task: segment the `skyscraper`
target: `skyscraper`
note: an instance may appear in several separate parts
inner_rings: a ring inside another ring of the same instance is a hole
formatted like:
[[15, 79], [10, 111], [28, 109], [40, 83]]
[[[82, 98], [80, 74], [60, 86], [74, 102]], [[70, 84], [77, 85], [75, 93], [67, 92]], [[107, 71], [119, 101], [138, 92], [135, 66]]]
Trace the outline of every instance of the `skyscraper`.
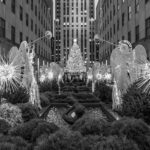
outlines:
[[56, 16], [55, 23], [55, 45], [54, 60], [56, 61], [60, 61], [64, 64], [68, 58], [69, 51], [73, 44], [73, 39], [77, 38], [77, 42], [81, 49], [82, 54], [83, 58], [89, 62], [94, 60], [94, 52], [93, 54], [94, 48], [94, 11], [95, 1], [93, 0], [60, 0], [56, 0], [55, 7], [56, 7], [55, 11]]
[[[26, 41], [29, 42], [34, 40], [44, 35], [47, 30], [53, 31], [53, 1], [51, 0], [4, 0], [0, 0], [0, 54], [5, 55], [7, 55], [8, 52], [12, 46], [16, 46], [19, 47], [19, 46], [22, 41]], [[51, 54], [51, 43], [49, 39], [45, 39], [40, 41], [35, 44], [35, 48], [36, 58], [39, 58], [41, 61], [42, 64], [43, 60], [46, 62], [50, 62]]]

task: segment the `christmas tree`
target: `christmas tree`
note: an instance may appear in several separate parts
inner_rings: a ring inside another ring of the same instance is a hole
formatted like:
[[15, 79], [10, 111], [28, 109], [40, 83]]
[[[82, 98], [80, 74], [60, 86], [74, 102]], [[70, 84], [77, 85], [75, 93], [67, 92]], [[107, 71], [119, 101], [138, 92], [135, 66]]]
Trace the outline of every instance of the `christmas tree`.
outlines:
[[74, 73], [78, 73], [85, 72], [86, 70], [85, 65], [84, 67], [84, 62], [82, 58], [81, 51], [78, 45], [77, 46], [77, 41], [78, 40], [74, 39], [74, 43], [73, 46], [70, 51], [66, 67], [66, 71], [69, 72]]

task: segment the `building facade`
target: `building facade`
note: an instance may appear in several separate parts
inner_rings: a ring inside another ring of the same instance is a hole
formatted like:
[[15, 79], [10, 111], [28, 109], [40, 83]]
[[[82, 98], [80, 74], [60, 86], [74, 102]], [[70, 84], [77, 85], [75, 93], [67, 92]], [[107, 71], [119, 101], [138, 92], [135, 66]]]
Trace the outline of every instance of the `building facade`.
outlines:
[[[100, 37], [107, 41], [111, 42], [117, 45], [120, 40], [127, 40], [131, 42], [133, 46], [133, 47], [139, 43], [144, 45], [143, 46], [147, 49], [148, 59], [150, 56], [150, 10], [150, 0], [100, 0], [102, 1], [98, 3], [97, 8], [97, 23], [96, 27], [97, 27], [96, 31], [100, 34]], [[100, 55], [99, 53], [100, 61], [104, 63], [107, 59], [109, 63], [111, 53], [114, 48], [116, 47], [115, 45], [111, 45], [105, 42], [100, 42], [99, 47]], [[102, 19], [99, 18], [99, 8], [103, 9], [102, 10]]]
[[56, 9], [55, 10], [56, 17], [55, 22], [55, 45], [54, 60], [63, 64], [65, 64], [68, 57], [69, 51], [73, 44], [73, 39], [77, 38], [77, 42], [81, 49], [82, 55], [85, 61], [89, 62], [94, 60], [94, 52], [93, 54], [94, 48], [94, 30], [95, 32], [94, 26], [95, 28], [94, 21], [94, 17], [95, 13], [94, 12], [95, 0], [67, 0], [59, 1], [61, 0], [56, 0], [55, 4]]
[[[0, 53], [3, 55], [7, 55], [7, 54], [12, 46], [15, 46], [19, 47], [19, 46], [22, 41], [26, 41], [29, 42], [34, 40], [44, 35], [47, 30], [54, 31], [52, 30], [53, 26], [53, 4], [51, 0], [0, 0]], [[51, 42], [48, 38], [43, 40], [39, 41], [35, 44], [35, 48], [36, 58], [39, 58], [41, 63], [42, 63], [44, 59], [45, 62], [50, 62], [51, 58]]]

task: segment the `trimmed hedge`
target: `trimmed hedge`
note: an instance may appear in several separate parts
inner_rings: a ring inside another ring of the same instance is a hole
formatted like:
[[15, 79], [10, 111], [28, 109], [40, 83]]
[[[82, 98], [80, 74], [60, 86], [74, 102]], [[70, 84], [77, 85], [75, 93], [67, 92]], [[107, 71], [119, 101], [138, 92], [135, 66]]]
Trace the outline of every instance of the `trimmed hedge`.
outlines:
[[25, 103], [29, 102], [29, 96], [30, 98], [28, 91], [27, 92], [26, 88], [20, 86], [18, 89], [13, 92], [10, 93], [10, 92], [3, 93], [2, 97], [6, 99], [9, 103], [16, 104], [21, 103]]
[[2, 118], [0, 118], [0, 133], [7, 134], [11, 127], [11, 125], [7, 122], [8, 121]]
[[0, 135], [0, 150], [31, 150], [32, 147], [30, 143], [29, 145], [25, 140], [20, 137], [14, 137], [8, 136]]
[[50, 149], [55, 150], [79, 150], [81, 149], [81, 145], [82, 135], [78, 132], [71, 132], [64, 130], [60, 130], [55, 133], [51, 135], [50, 135], [48, 139], [43, 141], [43, 142], [38, 143], [37, 148], [36, 146], [35, 150], [52, 150]]
[[121, 114], [119, 115], [125, 116], [139, 118], [143, 119], [143, 120], [149, 124], [150, 124], [150, 95], [147, 95], [142, 92], [142, 90], [137, 87], [136, 83], [135, 83], [129, 87], [126, 94], [123, 95], [123, 100], [122, 109], [119, 113]]
[[96, 144], [93, 150], [140, 150], [135, 142], [131, 140], [125, 139], [127, 138], [122, 138], [115, 136], [109, 136], [111, 137], [107, 137], [102, 140]]
[[120, 137], [124, 137], [130, 140], [133, 140], [138, 146], [140, 150], [146, 150], [150, 149], [150, 127], [145, 123], [141, 120], [139, 119], [127, 118], [123, 118], [123, 119], [113, 122], [108, 130], [108, 135], [114, 135]]
[[96, 83], [94, 95], [95, 93], [96, 97], [97, 97], [102, 101], [107, 104], [112, 104], [112, 88], [106, 85], [106, 83], [102, 82], [98, 82], [100, 83]]
[[72, 127], [72, 130], [77, 131], [79, 131], [83, 136], [90, 135], [104, 135], [105, 133], [105, 129], [107, 128], [108, 124], [104, 119], [94, 119], [93, 117], [93, 119], [86, 116], [83, 117], [75, 122]]
[[21, 125], [17, 127], [12, 129], [11, 131], [10, 129], [10, 135], [15, 136], [19, 136], [26, 140], [30, 142], [32, 141], [32, 142], [36, 140], [36, 138], [37, 138], [41, 135], [46, 133], [47, 131], [47, 134], [55, 132], [57, 129], [58, 131], [58, 127], [52, 123], [49, 123], [43, 120], [38, 119], [34, 119]]
[[19, 105], [20, 108], [22, 113], [22, 117], [24, 122], [30, 121], [30, 120], [39, 118], [39, 111], [37, 107], [36, 106], [29, 103], [25, 103], [27, 104], [23, 104]]

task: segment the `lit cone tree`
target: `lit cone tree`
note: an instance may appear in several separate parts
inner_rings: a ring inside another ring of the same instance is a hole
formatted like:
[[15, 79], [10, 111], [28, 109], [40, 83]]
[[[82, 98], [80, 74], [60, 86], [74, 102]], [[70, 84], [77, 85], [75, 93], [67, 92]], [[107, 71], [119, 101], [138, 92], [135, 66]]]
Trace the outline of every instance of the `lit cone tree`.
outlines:
[[68, 59], [66, 67], [66, 71], [72, 73], [78, 73], [85, 72], [86, 70], [85, 65], [84, 67], [84, 62], [82, 58], [81, 51], [78, 45], [77, 46], [77, 41], [78, 40], [74, 39], [74, 43], [72, 48], [71, 49]]

